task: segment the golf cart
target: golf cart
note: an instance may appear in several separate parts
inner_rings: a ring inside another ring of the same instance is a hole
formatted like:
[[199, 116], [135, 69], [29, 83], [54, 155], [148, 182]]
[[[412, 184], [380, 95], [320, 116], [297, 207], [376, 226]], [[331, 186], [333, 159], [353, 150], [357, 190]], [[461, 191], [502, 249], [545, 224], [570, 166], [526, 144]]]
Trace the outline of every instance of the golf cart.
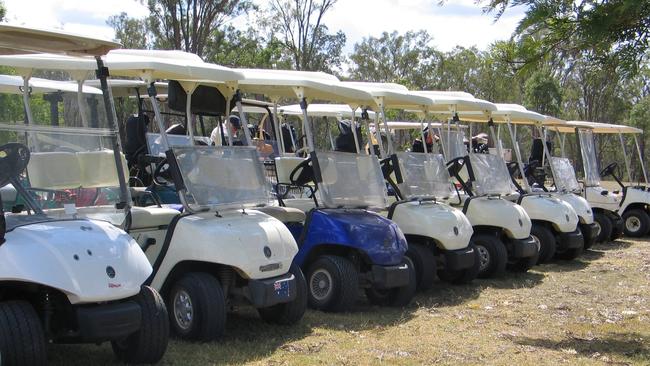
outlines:
[[[7, 119], [0, 126], [0, 202], [13, 189], [16, 195], [8, 212], [0, 214], [0, 356], [3, 365], [42, 365], [47, 363], [46, 343], [99, 343], [110, 341], [117, 358], [128, 363], [157, 363], [167, 348], [169, 326], [166, 308], [159, 294], [152, 288], [143, 284], [153, 270], [139, 246], [122, 228], [128, 225], [129, 197], [110, 94], [105, 86], [108, 74], [101, 57], [110, 49], [120, 46], [115, 43], [64, 33], [4, 25], [0, 25], [0, 65], [14, 67], [22, 79], [21, 87], [6, 85], [2, 89], [3, 97], [1, 110]], [[80, 127], [50, 127], [43, 119], [47, 112], [33, 108], [32, 101], [40, 93], [70, 91], [70, 84], [78, 91], [62, 95], [71, 102], [64, 108], [66, 123], [73, 123]], [[74, 83], [61, 83], [29, 79], [35, 70], [55, 70], [74, 79]], [[83, 78], [95, 71], [102, 81], [102, 90], [83, 87]], [[37, 53], [32, 61], [21, 60], [21, 56], [8, 55], [28, 52]], [[44, 55], [36, 52], [55, 52], [76, 56]]]
[[558, 124], [552, 127], [555, 131], [560, 132], [558, 136], [563, 156], [565, 156], [565, 138], [568, 133], [576, 133], [584, 173], [583, 192], [585, 198], [592, 207], [596, 226], [596, 242], [604, 242], [617, 239], [622, 235], [625, 228], [624, 221], [621, 217], [620, 213], [625, 211], [622, 207], [622, 198], [620, 194], [608, 190], [601, 186], [601, 175], [605, 176], [611, 174], [617, 165], [612, 164], [599, 172], [593, 130], [597, 126], [590, 122], [568, 121], [566, 125]]
[[314, 308], [327, 311], [347, 311], [357, 300], [359, 288], [363, 288], [370, 302], [381, 305], [404, 306], [410, 302], [416, 290], [415, 273], [410, 259], [404, 255], [408, 247], [404, 235], [395, 223], [372, 211], [386, 206], [386, 190], [377, 158], [371, 156], [332, 151], [316, 151], [308, 111], [308, 99], [345, 102], [354, 109], [371, 98], [367, 93], [341, 85], [336, 77], [323, 73], [271, 70], [240, 70], [246, 77], [238, 83], [242, 92], [264, 95], [276, 103], [281, 98], [296, 98], [300, 100], [301, 114], [304, 134], [309, 155], [307, 159], [283, 155], [275, 158], [278, 200], [281, 207], [293, 207], [287, 192], [307, 190], [313, 203], [306, 213], [302, 218], [295, 215], [293, 221], [284, 220], [298, 242], [300, 250], [294, 261], [306, 271], [309, 291], [309, 304]]
[[[172, 180], [182, 204], [182, 213], [174, 209], [152, 206], [135, 208], [129, 232], [145, 250], [155, 269], [148, 281], [155, 288], [159, 289], [169, 308], [172, 328], [181, 338], [204, 341], [216, 339], [224, 333], [227, 312], [230, 307], [241, 303], [253, 305], [265, 321], [283, 324], [293, 324], [301, 319], [306, 308], [306, 284], [300, 268], [291, 264], [298, 249], [291, 232], [279, 220], [254, 209], [269, 203], [270, 193], [254, 148], [235, 146], [197, 146], [194, 142], [193, 116], [203, 113], [224, 113], [227, 103], [224, 95], [232, 95], [233, 86], [243, 75], [225, 67], [205, 63], [196, 55], [175, 51], [121, 50], [110, 52], [106, 60], [114, 75], [141, 79], [148, 84], [148, 97], [160, 135], [147, 138], [152, 143], [150, 149], [164, 152], [165, 158], [159, 162], [153, 178]], [[170, 80], [168, 99], [174, 99], [186, 108], [187, 136], [175, 136], [167, 133], [160, 109], [155, 83], [157, 79]], [[186, 142], [174, 142], [175, 137], [186, 138]], [[206, 99], [193, 97], [206, 95], [215, 97]]]

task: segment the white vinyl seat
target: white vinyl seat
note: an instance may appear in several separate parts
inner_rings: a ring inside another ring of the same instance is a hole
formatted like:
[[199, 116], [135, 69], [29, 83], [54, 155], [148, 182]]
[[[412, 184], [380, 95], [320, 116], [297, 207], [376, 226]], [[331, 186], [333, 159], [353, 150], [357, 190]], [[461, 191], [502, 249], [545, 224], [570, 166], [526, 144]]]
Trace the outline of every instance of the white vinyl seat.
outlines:
[[180, 214], [180, 211], [169, 208], [152, 206], [148, 207], [132, 207], [130, 211], [131, 213], [131, 224], [130, 229], [134, 230], [150, 228], [160, 228], [169, 225], [174, 218]]
[[304, 158], [296, 157], [275, 157], [275, 163], [277, 175], [277, 182], [281, 183], [290, 184], [290, 174], [299, 164], [305, 160]]
[[259, 211], [268, 215], [275, 218], [284, 223], [295, 222], [304, 222], [306, 218], [306, 214], [302, 210], [295, 208], [290, 207], [270, 206], [255, 208], [255, 210]]
[[27, 170], [31, 187], [50, 189], [75, 189], [82, 187], [82, 174], [80, 165], [76, 154], [69, 152], [34, 152], [31, 155]]

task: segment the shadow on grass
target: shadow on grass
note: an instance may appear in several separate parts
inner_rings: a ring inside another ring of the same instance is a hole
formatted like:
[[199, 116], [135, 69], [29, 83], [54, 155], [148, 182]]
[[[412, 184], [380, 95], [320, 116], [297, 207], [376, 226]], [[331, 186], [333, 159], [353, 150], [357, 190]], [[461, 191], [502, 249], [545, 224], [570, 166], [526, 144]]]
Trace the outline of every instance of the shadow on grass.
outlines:
[[610, 241], [606, 243], [595, 244], [591, 249], [602, 251], [615, 250], [619, 250], [629, 248], [635, 244], [627, 238], [621, 238], [614, 241]]
[[555, 260], [552, 262], [539, 265], [534, 270], [544, 273], [559, 272], [569, 272], [581, 270], [589, 266], [591, 261], [603, 256], [602, 253], [596, 254], [591, 254], [594, 252], [590, 252], [585, 256], [584, 254], [579, 258], [572, 260]]
[[648, 337], [638, 333], [607, 333], [606, 335], [590, 339], [586, 339], [578, 337], [568, 337], [558, 342], [554, 340], [542, 338], [516, 337], [509, 338], [515, 343], [521, 345], [545, 348], [550, 350], [571, 349], [575, 350], [580, 356], [591, 357], [596, 353], [603, 355], [620, 356], [639, 361], [646, 361], [650, 360], [650, 347], [643, 339]]

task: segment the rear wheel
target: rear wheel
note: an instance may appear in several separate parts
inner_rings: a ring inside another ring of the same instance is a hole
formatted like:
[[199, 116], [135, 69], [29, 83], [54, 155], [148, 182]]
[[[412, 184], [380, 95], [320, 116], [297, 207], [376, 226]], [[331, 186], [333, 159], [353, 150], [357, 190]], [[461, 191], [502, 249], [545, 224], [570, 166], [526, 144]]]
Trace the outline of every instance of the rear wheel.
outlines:
[[641, 237], [646, 235], [650, 229], [650, 217], [646, 211], [641, 209], [630, 209], [625, 212], [622, 216], [624, 223], [624, 232], [626, 236], [635, 237]]
[[309, 267], [308, 276], [308, 301], [310, 306], [319, 310], [337, 312], [349, 310], [356, 302], [358, 297], [359, 281], [359, 276], [358, 271], [354, 264], [346, 258], [338, 256], [328, 255], [324, 255], [315, 260]]
[[3, 366], [24, 365], [43, 365], [47, 364], [45, 335], [39, 318], [36, 312], [30, 303], [18, 300], [20, 301], [8, 301], [0, 303], [0, 353], [1, 357], [0, 361]]
[[531, 236], [534, 240], [538, 248], [538, 256], [537, 263], [544, 263], [552, 259], [555, 254], [556, 250], [556, 240], [554, 234], [545, 225], [538, 223], [533, 223], [531, 230]]
[[409, 243], [406, 255], [412, 262], [416, 276], [417, 289], [423, 291], [429, 289], [433, 284], [435, 278], [436, 268], [436, 260], [434, 255], [432, 249], [424, 245], [417, 243]]
[[609, 240], [612, 234], [612, 227], [613, 225], [611, 220], [605, 213], [601, 212], [594, 212], [594, 222], [597, 228], [596, 231], [596, 243], [603, 243]]
[[479, 270], [478, 277], [485, 278], [502, 275], [505, 271], [508, 257], [506, 248], [503, 242], [494, 235], [488, 234], [477, 234], [471, 239], [478, 252], [479, 256]]
[[305, 278], [299, 266], [295, 265], [291, 265], [290, 271], [294, 276], [296, 280], [296, 297], [292, 302], [278, 304], [268, 307], [257, 309], [262, 319], [270, 323], [286, 325], [294, 324], [302, 319], [307, 307], [307, 286]]
[[477, 248], [472, 244], [470, 244], [469, 247], [473, 248], [474, 258], [474, 262], [472, 266], [468, 268], [460, 270], [452, 270], [444, 269], [438, 270], [438, 277], [442, 280], [454, 284], [466, 284], [471, 282], [478, 276], [481, 263], [480, 260], [480, 256]]
[[407, 265], [409, 269], [409, 281], [407, 285], [401, 287], [388, 289], [378, 289], [373, 287], [365, 289], [366, 296], [371, 303], [376, 305], [385, 306], [401, 307], [406, 306], [410, 303], [415, 294], [417, 288], [416, 281], [416, 272], [412, 261], [408, 257], [404, 257], [404, 261]]
[[171, 325], [177, 335], [184, 339], [202, 341], [212, 341], [222, 336], [225, 330], [226, 318], [226, 300], [221, 286], [217, 278], [207, 273], [195, 272], [185, 275], [173, 285], [170, 294], [168, 307], [170, 312]]
[[169, 320], [167, 311], [162, 298], [156, 290], [144, 285], [135, 300], [140, 305], [141, 311], [141, 326], [139, 330], [124, 339], [111, 342], [113, 350], [117, 357], [126, 363], [147, 364], [157, 363], [163, 356], [167, 348], [169, 333]]

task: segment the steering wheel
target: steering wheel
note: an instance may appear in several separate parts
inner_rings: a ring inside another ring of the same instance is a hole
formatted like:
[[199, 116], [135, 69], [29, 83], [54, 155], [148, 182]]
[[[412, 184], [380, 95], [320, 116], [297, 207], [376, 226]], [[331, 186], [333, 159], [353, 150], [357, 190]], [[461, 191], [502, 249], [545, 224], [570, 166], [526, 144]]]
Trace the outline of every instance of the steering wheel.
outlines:
[[6, 185], [12, 178], [17, 176], [25, 170], [30, 160], [30, 152], [27, 146], [20, 143], [7, 143], [7, 144], [0, 146], [0, 186]]
[[617, 167], [618, 167], [618, 163], [616, 162], [612, 162], [614, 163], [611, 163], [603, 169], [601, 170], [600, 175], [601, 177], [605, 177], [613, 174]]
[[510, 162], [507, 162], [506, 165], [510, 176], [514, 176], [517, 172], [518, 174], [519, 166], [518, 162], [514, 161]]
[[152, 177], [153, 182], [157, 185], [165, 186], [169, 184], [172, 180], [171, 174], [169, 170], [169, 166], [167, 158], [163, 158], [160, 162], [157, 163]]
[[302, 186], [314, 180], [314, 176], [313, 169], [311, 165], [311, 158], [309, 158], [304, 160], [295, 167], [290, 174], [289, 179], [292, 185]]

